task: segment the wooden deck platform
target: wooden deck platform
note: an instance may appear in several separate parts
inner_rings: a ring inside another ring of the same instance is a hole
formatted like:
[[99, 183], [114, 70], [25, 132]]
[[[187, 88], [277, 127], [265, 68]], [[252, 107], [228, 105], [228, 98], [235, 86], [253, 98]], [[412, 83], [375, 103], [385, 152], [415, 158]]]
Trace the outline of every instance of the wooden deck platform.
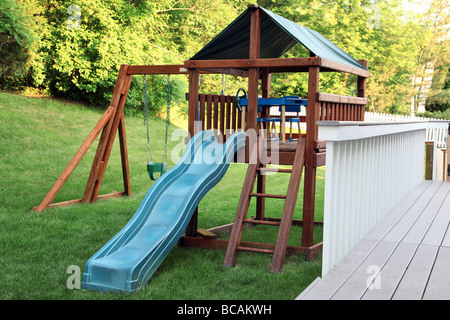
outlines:
[[425, 181], [416, 188], [336, 265], [322, 278], [318, 278], [295, 299], [300, 300], [336, 300], [340, 299], [351, 300], [365, 300], [369, 299], [386, 300], [433, 300], [450, 299], [450, 182], [434, 181]]

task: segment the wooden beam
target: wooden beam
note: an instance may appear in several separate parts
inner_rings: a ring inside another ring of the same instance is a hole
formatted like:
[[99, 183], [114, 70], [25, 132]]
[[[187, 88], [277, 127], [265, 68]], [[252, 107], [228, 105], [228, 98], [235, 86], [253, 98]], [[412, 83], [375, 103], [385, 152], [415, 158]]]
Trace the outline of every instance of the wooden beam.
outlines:
[[[198, 112], [199, 90], [199, 69], [189, 69], [189, 95], [188, 118], [188, 129], [190, 138], [192, 138], [198, 129], [195, 122], [198, 120]], [[198, 222], [198, 206], [194, 212], [186, 230], [186, 235], [194, 237], [197, 236]]]
[[207, 69], [222, 68], [231, 68], [246, 69], [250, 68], [283, 67], [301, 67], [320, 66], [320, 57], [304, 57], [302, 58], [282, 58], [242, 59], [206, 60], [191, 60], [185, 61], [184, 68], [197, 68], [207, 70]]
[[307, 117], [307, 124], [306, 147], [304, 192], [303, 207], [303, 221], [302, 246], [309, 247], [313, 245], [314, 214], [315, 202], [316, 170], [315, 163], [314, 149], [318, 134], [318, 129], [317, 122], [319, 119], [320, 104], [317, 100], [317, 95], [319, 87], [319, 67], [310, 67], [309, 74], [308, 96]]
[[[265, 68], [262, 73], [262, 98], [270, 98], [271, 82], [271, 74], [269, 73], [267, 68]], [[257, 168], [258, 175], [257, 176], [257, 193], [261, 193], [264, 194], [266, 189], [266, 175], [261, 172], [260, 168], [265, 168], [266, 164], [261, 164], [259, 168]], [[265, 197], [258, 197], [256, 201], [256, 219], [263, 220], [265, 216]], [[263, 114], [266, 115], [268, 111], [267, 108], [263, 108]]]
[[321, 102], [342, 103], [347, 104], [351, 104], [366, 105], [368, 102], [368, 98], [358, 97], [343, 96], [341, 95], [331, 94], [318, 92], [317, 95], [317, 101]]
[[425, 143], [426, 147], [425, 154], [425, 180], [433, 180], [433, 173], [434, 145], [434, 141], [426, 141]]
[[189, 73], [188, 69], [186, 69], [184, 65], [180, 64], [182, 65], [131, 65], [128, 67], [127, 74], [130, 75], [134, 75], [155, 74], [187, 74]]
[[199, 72], [205, 74], [212, 74], [216, 73], [221, 74], [226, 74], [235, 76], [248, 77], [248, 71], [246, 70], [234, 68], [212, 68], [210, 69], [199, 69]]
[[[368, 78], [370, 74], [369, 70], [365, 70], [360, 68], [350, 66], [337, 62], [323, 58], [320, 58], [320, 67], [326, 69], [330, 69], [333, 71], [338, 71], [352, 74], [366, 78]], [[323, 71], [327, 71], [325, 70], [320, 70]]]
[[191, 139], [196, 132], [196, 128], [194, 127], [195, 123], [198, 119], [198, 112], [197, 107], [198, 109], [199, 89], [199, 73], [198, 69], [189, 69], [189, 105], [188, 118], [189, 116], [188, 125], [188, 129]]
[[[206, 239], [199, 237], [182, 236], [179, 242], [180, 246], [185, 247], [193, 247], [206, 249], [223, 250], [227, 248], [229, 244], [229, 240], [223, 239]], [[321, 252], [323, 246], [322, 242], [318, 244], [311, 247], [289, 246], [286, 247], [286, 255], [306, 255], [306, 258], [309, 260], [316, 256]], [[257, 243], [253, 242], [241, 241], [239, 246], [241, 250], [244, 248], [252, 248], [266, 250], [274, 250], [276, 244], [264, 243]], [[268, 253], [273, 253], [271, 252], [265, 252]]]
[[[82, 199], [75, 199], [77, 200], [72, 200], [55, 203], [52, 203], [47, 206], [46, 209], [64, 206], [67, 206], [82, 203]], [[116, 192], [108, 194], [100, 195], [97, 198], [97, 200], [101, 200], [119, 197], [127, 196], [127, 194], [123, 191], [121, 192]], [[31, 208], [31, 211], [35, 211], [42, 212], [38, 210], [38, 206]]]
[[131, 186], [130, 173], [128, 157], [125, 126], [124, 113], [122, 110], [122, 113], [118, 129], [119, 135], [119, 139], [121, 158], [122, 168], [124, 187], [124, 192], [126, 196], [131, 196]]
[[261, 24], [260, 11], [258, 5], [247, 5], [251, 9], [250, 32], [249, 55], [249, 59], [260, 59], [260, 42], [261, 28]]
[[[251, 67], [249, 70], [248, 87], [247, 124], [246, 129], [252, 129], [257, 130], [257, 119], [258, 97], [259, 75], [259, 71], [258, 67]], [[261, 26], [260, 11], [257, 5], [250, 5], [248, 6], [251, 10], [250, 33], [249, 56], [250, 59], [258, 59], [260, 54], [260, 32]]]
[[[129, 65], [127, 73], [129, 75], [149, 75], [156, 74], [154, 75], [173, 74], [183, 74], [188, 75], [189, 71], [183, 63], [179, 65]], [[246, 71], [242, 70], [226, 68], [216, 68], [218, 69], [204, 70], [199, 70], [199, 74], [223, 73], [228, 74], [245, 76]]]
[[350, 66], [320, 57], [301, 57], [299, 58], [266, 58], [258, 59], [252, 58], [248, 59], [198, 60], [191, 60], [185, 61], [184, 68], [199, 68], [204, 70], [218, 68], [235, 68], [239, 69], [258, 68], [277, 68], [269, 71], [274, 72], [294, 72], [299, 68], [315, 66], [321, 67], [321, 71], [332, 71], [350, 73], [367, 79], [371, 73], [367, 70]]
[[[367, 78], [359, 76], [358, 75], [357, 83], [358, 97], [362, 97], [362, 98], [366, 97], [367, 82]], [[367, 69], [368, 69], [368, 60], [359, 60], [360, 63]]]
[[102, 116], [86, 139], [55, 183], [39, 205], [34, 209], [38, 212], [41, 212], [51, 205], [51, 203], [59, 192], [63, 186], [75, 169], [90, 147], [100, 133], [104, 128], [110, 119], [113, 113], [113, 107], [109, 107]]
[[[357, 82], [357, 86], [358, 94], [357, 92], [358, 97], [365, 98], [366, 96], [367, 82], [367, 78], [362, 77], [358, 75]], [[358, 119], [361, 121], [364, 121], [365, 113], [365, 107], [361, 107], [360, 106]], [[368, 60], [359, 60], [360, 63], [367, 69], [368, 69]]]

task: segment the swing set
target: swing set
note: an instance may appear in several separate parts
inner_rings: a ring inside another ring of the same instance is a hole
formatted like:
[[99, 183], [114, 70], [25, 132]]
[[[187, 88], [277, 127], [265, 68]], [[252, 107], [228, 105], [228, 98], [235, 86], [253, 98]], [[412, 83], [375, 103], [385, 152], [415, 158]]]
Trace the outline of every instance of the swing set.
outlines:
[[167, 171], [167, 153], [168, 135], [168, 131], [170, 124], [170, 115], [171, 93], [171, 84], [170, 75], [169, 73], [167, 83], [167, 110], [165, 130], [165, 139], [163, 161], [159, 163], [153, 161], [151, 150], [150, 142], [150, 138], [148, 118], [148, 97], [146, 75], [144, 75], [144, 125], [146, 126], [147, 140], [147, 171], [149, 176], [151, 180], [156, 180], [163, 174]]
[[[123, 109], [133, 75], [169, 74], [184, 74], [189, 76], [188, 101], [189, 105], [188, 130], [191, 138], [200, 130], [215, 130], [226, 141], [228, 134], [241, 130], [258, 132], [258, 101], [260, 92], [263, 99], [270, 99], [272, 74], [304, 72], [308, 75], [308, 92], [306, 102], [306, 116], [301, 116], [300, 120], [306, 123], [306, 133], [292, 134], [293, 141], [278, 147], [257, 136], [256, 143], [247, 143], [243, 162], [248, 163], [247, 170], [233, 223], [209, 229], [205, 232], [198, 228], [198, 207], [194, 212], [180, 242], [181, 246], [226, 250], [224, 265], [231, 266], [235, 265], [237, 251], [248, 251], [272, 254], [271, 272], [280, 272], [285, 254], [305, 254], [309, 260], [321, 251], [323, 243], [314, 243], [314, 225], [323, 223], [315, 220], [316, 180], [316, 168], [325, 165], [326, 142], [318, 140], [318, 120], [346, 121], [363, 121], [365, 106], [368, 102], [366, 96], [366, 86], [369, 75], [367, 60], [356, 60], [318, 33], [284, 18], [257, 5], [249, 5], [246, 11], [192, 58], [179, 65], [121, 65], [110, 105], [94, 128], [41, 203], [35, 210], [41, 212], [49, 207], [94, 202], [100, 199], [131, 195], [131, 187]], [[248, 79], [246, 108], [239, 112], [235, 98], [243, 100], [243, 96], [203, 94], [199, 92], [199, 74], [213, 74], [217, 73], [243, 77]], [[52, 203], [55, 197], [97, 137], [101, 135], [83, 198], [59, 203]], [[119, 137], [124, 187], [124, 191], [99, 196], [99, 192], [117, 132]], [[277, 172], [290, 174], [288, 191], [285, 195], [266, 194], [267, 174], [275, 169], [267, 166], [266, 159], [257, 156], [256, 164], [248, 161], [260, 148], [264, 148], [268, 157], [277, 153], [279, 164], [292, 166], [292, 169], [278, 169]], [[319, 92], [319, 77], [321, 72], [339, 72], [356, 76], [356, 96], [345, 96]], [[276, 244], [246, 242], [241, 239], [244, 225], [270, 225], [280, 227]], [[157, 174], [164, 174], [164, 162], [167, 169], [167, 135], [170, 118], [170, 94], [168, 96], [165, 155], [162, 163], [154, 163], [151, 158], [150, 137], [147, 133], [148, 151], [147, 167], [151, 179], [156, 179]], [[265, 201], [269, 198], [285, 200], [281, 218], [270, 218], [265, 216]], [[300, 43], [310, 51], [309, 57], [281, 58], [282, 54], [291, 48], [296, 43]], [[303, 174], [303, 220], [292, 219]], [[302, 226], [301, 246], [287, 245], [291, 225]], [[229, 240], [216, 238], [214, 233], [231, 229]], [[256, 200], [255, 216], [247, 218], [251, 199]], [[148, 105], [145, 116], [148, 127]], [[170, 93], [170, 79], [167, 89]]]

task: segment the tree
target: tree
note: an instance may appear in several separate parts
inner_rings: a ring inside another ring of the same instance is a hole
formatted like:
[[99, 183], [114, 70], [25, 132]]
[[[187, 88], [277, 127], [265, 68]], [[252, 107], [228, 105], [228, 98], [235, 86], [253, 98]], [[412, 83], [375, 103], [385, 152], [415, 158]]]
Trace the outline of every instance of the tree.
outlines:
[[[450, 0], [433, 0], [428, 10], [420, 19], [420, 27], [418, 35], [418, 39], [417, 60], [415, 72], [412, 76], [413, 104], [414, 111], [418, 111], [419, 105], [425, 102], [426, 96], [435, 97], [430, 100], [432, 101], [437, 98], [441, 89], [441, 85], [438, 85], [439, 79], [445, 79], [446, 69], [450, 62], [450, 41], [449, 37], [450, 27]], [[434, 86], [430, 86], [432, 81], [434, 81]], [[444, 72], [443, 76], [438, 74]], [[435, 103], [430, 104], [435, 106]]]
[[[285, 17], [320, 33], [356, 59], [367, 59], [369, 63], [370, 78], [368, 80], [367, 96], [369, 97], [369, 109], [375, 111], [381, 111], [393, 108], [398, 109], [405, 109], [410, 95], [410, 76], [413, 71], [415, 52], [415, 34], [407, 31], [412, 28], [413, 22], [402, 18], [403, 12], [399, 1], [377, 0], [373, 1], [329, 0], [293, 0], [274, 3], [270, 0], [263, 0], [258, 2], [263, 6]], [[349, 95], [356, 95], [356, 76], [340, 73], [321, 74], [320, 91], [331, 93]], [[292, 94], [292, 86], [299, 95], [305, 95], [307, 91], [306, 77], [302, 75], [279, 75], [272, 86], [274, 93]], [[308, 56], [309, 52], [300, 45], [296, 45], [289, 51], [288, 56]]]
[[432, 94], [428, 95], [425, 108], [427, 112], [428, 111], [433, 112], [440, 111], [442, 112], [450, 108], [450, 68], [441, 67], [444, 69], [439, 72], [433, 77], [433, 81], [431, 86], [431, 90]]
[[24, 75], [26, 71], [33, 53], [33, 49], [36, 39], [34, 31], [34, 23], [31, 17], [19, 3], [14, 0], [3, 0], [0, 3], [0, 55], [2, 58], [0, 62], [0, 78], [3, 88], [14, 88], [18, 83], [17, 79]]

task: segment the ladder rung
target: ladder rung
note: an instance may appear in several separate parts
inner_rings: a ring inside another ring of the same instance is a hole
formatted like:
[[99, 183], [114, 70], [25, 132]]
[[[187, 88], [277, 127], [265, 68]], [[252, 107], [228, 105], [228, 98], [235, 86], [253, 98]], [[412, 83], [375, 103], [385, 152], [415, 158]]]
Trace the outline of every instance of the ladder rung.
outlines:
[[244, 224], [245, 223], [258, 224], [271, 225], [276, 226], [280, 226], [281, 223], [276, 221], [257, 220], [254, 219], [243, 219]]
[[262, 253], [273, 254], [274, 252], [274, 250], [264, 249], [248, 247], [244, 247], [238, 246], [237, 245], [236, 250], [242, 251], [255, 252]]
[[282, 199], [286, 199], [286, 195], [267, 194], [259, 193], [250, 193], [250, 196], [258, 197], [275, 198]]
[[271, 168], [257, 168], [257, 171], [266, 172], [273, 172], [288, 173], [292, 173], [292, 169], [287, 169], [275, 168], [269, 167]]

